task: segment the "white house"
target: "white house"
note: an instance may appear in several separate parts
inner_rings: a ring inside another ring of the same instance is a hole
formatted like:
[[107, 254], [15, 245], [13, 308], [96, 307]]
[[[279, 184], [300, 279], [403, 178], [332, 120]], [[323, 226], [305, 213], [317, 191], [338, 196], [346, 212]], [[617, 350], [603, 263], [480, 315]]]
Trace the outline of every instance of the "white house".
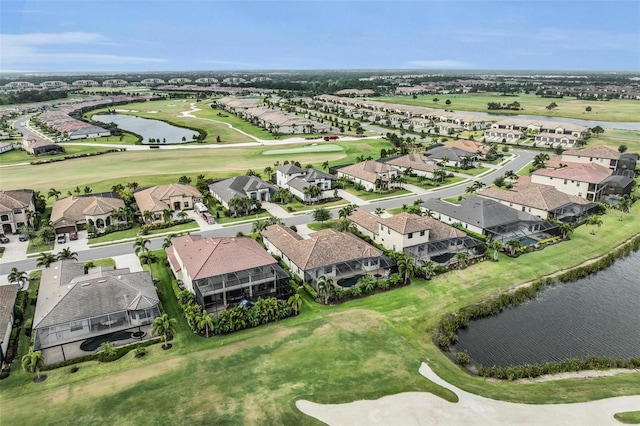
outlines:
[[[333, 176], [312, 168], [303, 169], [292, 164], [287, 165], [279, 166], [276, 170], [276, 179], [277, 185], [290, 191], [291, 193], [305, 202], [316, 201], [324, 198], [331, 197], [330, 193], [326, 192], [332, 190], [332, 182], [337, 179]], [[305, 188], [311, 186], [317, 186], [322, 191], [318, 196], [314, 197], [305, 192]]]

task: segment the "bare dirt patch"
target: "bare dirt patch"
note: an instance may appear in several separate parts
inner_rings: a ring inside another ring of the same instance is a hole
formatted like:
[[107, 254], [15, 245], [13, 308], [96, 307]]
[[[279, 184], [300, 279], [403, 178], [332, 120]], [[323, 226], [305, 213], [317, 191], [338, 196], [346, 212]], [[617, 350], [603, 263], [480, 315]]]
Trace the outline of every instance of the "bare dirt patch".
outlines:
[[609, 370], [586, 370], [582, 371], [561, 373], [552, 375], [545, 375], [529, 379], [519, 379], [512, 382], [514, 383], [533, 383], [569, 379], [588, 379], [614, 376], [622, 374], [639, 373], [640, 369], [611, 369]]

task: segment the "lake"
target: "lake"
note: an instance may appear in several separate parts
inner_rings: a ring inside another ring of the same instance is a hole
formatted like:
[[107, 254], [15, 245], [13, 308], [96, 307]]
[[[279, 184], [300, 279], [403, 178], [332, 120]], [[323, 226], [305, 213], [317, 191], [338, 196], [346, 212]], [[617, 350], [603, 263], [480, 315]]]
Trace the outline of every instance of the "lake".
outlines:
[[506, 310], [498, 315], [472, 321], [467, 329], [459, 330], [459, 340], [453, 347], [459, 351], [466, 351], [474, 362], [487, 366], [503, 366], [542, 363], [549, 361], [558, 361], [569, 358], [584, 358], [591, 355], [623, 358], [640, 357], [640, 251], [620, 260], [611, 267], [596, 274], [572, 283], [559, 284], [542, 292], [538, 298], [523, 305]]
[[186, 143], [181, 139], [184, 137], [187, 143], [193, 141], [194, 135], [198, 137], [198, 132], [193, 130], [175, 126], [162, 121], [121, 114], [102, 114], [94, 115], [91, 119], [104, 123], [115, 123], [120, 129], [134, 133], [143, 137], [142, 143], [145, 144], [149, 143], [149, 139], [155, 139], [161, 141], [166, 140], [165, 144], [175, 144]]

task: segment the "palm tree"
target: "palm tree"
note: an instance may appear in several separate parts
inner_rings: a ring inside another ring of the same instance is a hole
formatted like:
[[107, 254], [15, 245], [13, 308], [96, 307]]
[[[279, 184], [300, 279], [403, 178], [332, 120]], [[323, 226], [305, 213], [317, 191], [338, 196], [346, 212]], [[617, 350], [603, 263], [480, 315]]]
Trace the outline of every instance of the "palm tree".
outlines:
[[345, 217], [338, 220], [336, 224], [336, 230], [340, 231], [341, 232], [353, 232], [357, 229], [355, 224], [349, 219]]
[[624, 195], [621, 199], [617, 207], [621, 212], [621, 214], [619, 220], [622, 221], [623, 217], [623, 213], [628, 213], [631, 205], [631, 200], [628, 195]]
[[330, 296], [331, 295], [334, 282], [332, 278], [327, 278], [324, 274], [318, 278], [317, 284], [317, 288], [319, 293], [324, 296], [324, 303], [327, 304]]
[[188, 215], [189, 214], [185, 211], [181, 211], [177, 213], [178, 218], [181, 220], [183, 220], [187, 219]]
[[145, 210], [142, 215], [146, 223], [151, 223], [154, 219], [155, 215], [152, 211], [148, 210]]
[[403, 254], [402, 254], [397, 257], [397, 262], [398, 272], [403, 275], [404, 283], [407, 284], [411, 278], [415, 273], [416, 268], [414, 259]]
[[209, 330], [214, 328], [214, 320], [213, 316], [204, 310], [200, 314], [196, 319], [197, 323], [197, 328], [200, 330], [205, 329], [205, 333], [207, 338], [209, 337]]
[[559, 230], [561, 234], [563, 239], [568, 237], [569, 234], [573, 232], [573, 227], [568, 223], [564, 222], [560, 222], [558, 225], [558, 230]]
[[370, 293], [374, 291], [376, 286], [376, 282], [374, 277], [370, 275], [365, 275], [359, 279], [357, 283], [357, 285], [361, 286], [364, 292], [366, 293]]
[[172, 242], [171, 240], [177, 236], [177, 234], [173, 234], [173, 233], [169, 235], [168, 235], [164, 238], [163, 245], [162, 247], [166, 249], [167, 248], [171, 246]]
[[505, 246], [509, 247], [509, 251], [513, 256], [519, 248], [523, 245], [521, 241], [518, 239], [510, 239], [512, 240], [508, 240], [505, 244]]
[[323, 162], [321, 167], [326, 171], [328, 171], [329, 167], [329, 162], [327, 161], [325, 161]]
[[56, 261], [56, 257], [51, 253], [47, 252], [41, 252], [37, 258], [37, 262], [36, 266], [48, 268], [50, 264]]
[[169, 336], [173, 336], [176, 332], [177, 319], [169, 317], [166, 313], [154, 319], [152, 323], [152, 335], [163, 335], [164, 340], [163, 349], [169, 349], [167, 342]]
[[456, 259], [459, 266], [459, 269], [463, 269], [464, 267], [468, 265], [470, 258], [469, 254], [468, 254], [464, 252], [459, 252], [455, 254], [454, 258]]
[[238, 217], [237, 216], [238, 211], [242, 205], [242, 201], [239, 197], [233, 196], [229, 201], [228, 203], [229, 209], [233, 211], [234, 215], [234, 216]]
[[21, 360], [22, 367], [26, 372], [31, 373], [36, 373], [36, 380], [40, 382], [40, 368], [44, 363], [45, 359], [41, 351], [34, 351], [31, 348], [28, 353], [23, 356]]
[[425, 279], [430, 280], [433, 275], [434, 275], [435, 271], [435, 264], [433, 261], [429, 260], [422, 260], [421, 262], [421, 266], [423, 271], [425, 275]]
[[150, 240], [142, 238], [143, 237], [138, 237], [134, 243], [133, 246], [135, 254], [138, 255], [149, 250], [147, 246], [150, 242]]
[[139, 255], [139, 259], [142, 264], [146, 264], [150, 266], [153, 262], [154, 263], [158, 261], [158, 256], [155, 254], [149, 251], [144, 251], [146, 252], [141, 252]]
[[27, 274], [23, 271], [19, 271], [16, 267], [13, 267], [10, 272], [7, 278], [10, 283], [18, 283], [20, 288], [21, 290], [22, 288], [24, 283], [28, 278]]
[[595, 229], [596, 225], [598, 227], [602, 226], [603, 222], [602, 217], [599, 215], [593, 215], [588, 218], [586, 222], [588, 225], [592, 225], [591, 234], [591, 235], [595, 235]]
[[170, 222], [173, 216], [173, 212], [171, 209], [167, 208], [166, 208], [162, 210], [162, 215], [164, 222]]
[[104, 341], [106, 342], [101, 343], [99, 347], [101, 352], [105, 353], [105, 357], [109, 358], [113, 356], [117, 353], [117, 349], [113, 343], [109, 341]]
[[378, 207], [375, 210], [375, 215], [379, 216], [380, 217], [384, 212], [384, 210], [382, 208]]
[[514, 171], [510, 170], [506, 172], [505, 171], [504, 177], [505, 179], [514, 180], [518, 180], [518, 176]]
[[489, 250], [493, 250], [493, 254], [492, 259], [497, 262], [498, 254], [499, 250], [501, 250], [503, 246], [501, 242], [497, 240], [493, 240], [487, 244], [487, 249]]
[[57, 255], [57, 260], [77, 260], [77, 254], [76, 252], [72, 252], [70, 248], [69, 247], [62, 249]]
[[293, 309], [296, 316], [298, 315], [298, 312], [302, 304], [302, 297], [297, 293], [296, 293], [289, 297], [289, 298], [287, 302]]
[[445, 180], [447, 172], [443, 169], [439, 169], [433, 172], [434, 178], [436, 180], [439, 182], [443, 182]]
[[55, 200], [58, 200], [60, 195], [61, 195], [61, 192], [52, 187], [51, 189], [50, 187], [48, 194], [48, 198], [55, 198]]

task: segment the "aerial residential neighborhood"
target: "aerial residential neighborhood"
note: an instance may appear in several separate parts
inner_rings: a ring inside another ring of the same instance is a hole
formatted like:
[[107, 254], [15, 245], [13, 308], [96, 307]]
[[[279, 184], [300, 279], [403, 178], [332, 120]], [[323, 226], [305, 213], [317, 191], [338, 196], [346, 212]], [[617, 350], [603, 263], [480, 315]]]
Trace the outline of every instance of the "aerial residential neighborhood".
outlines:
[[49, 424], [446, 425], [640, 424], [640, 286], [640, 206], [638, 202], [640, 139], [640, 86], [637, 11], [633, 2], [411, 2], [188, 2], [180, 5], [134, 1], [123, 4], [87, 2], [6, 2], [0, 15], [0, 389], [1, 425]]

